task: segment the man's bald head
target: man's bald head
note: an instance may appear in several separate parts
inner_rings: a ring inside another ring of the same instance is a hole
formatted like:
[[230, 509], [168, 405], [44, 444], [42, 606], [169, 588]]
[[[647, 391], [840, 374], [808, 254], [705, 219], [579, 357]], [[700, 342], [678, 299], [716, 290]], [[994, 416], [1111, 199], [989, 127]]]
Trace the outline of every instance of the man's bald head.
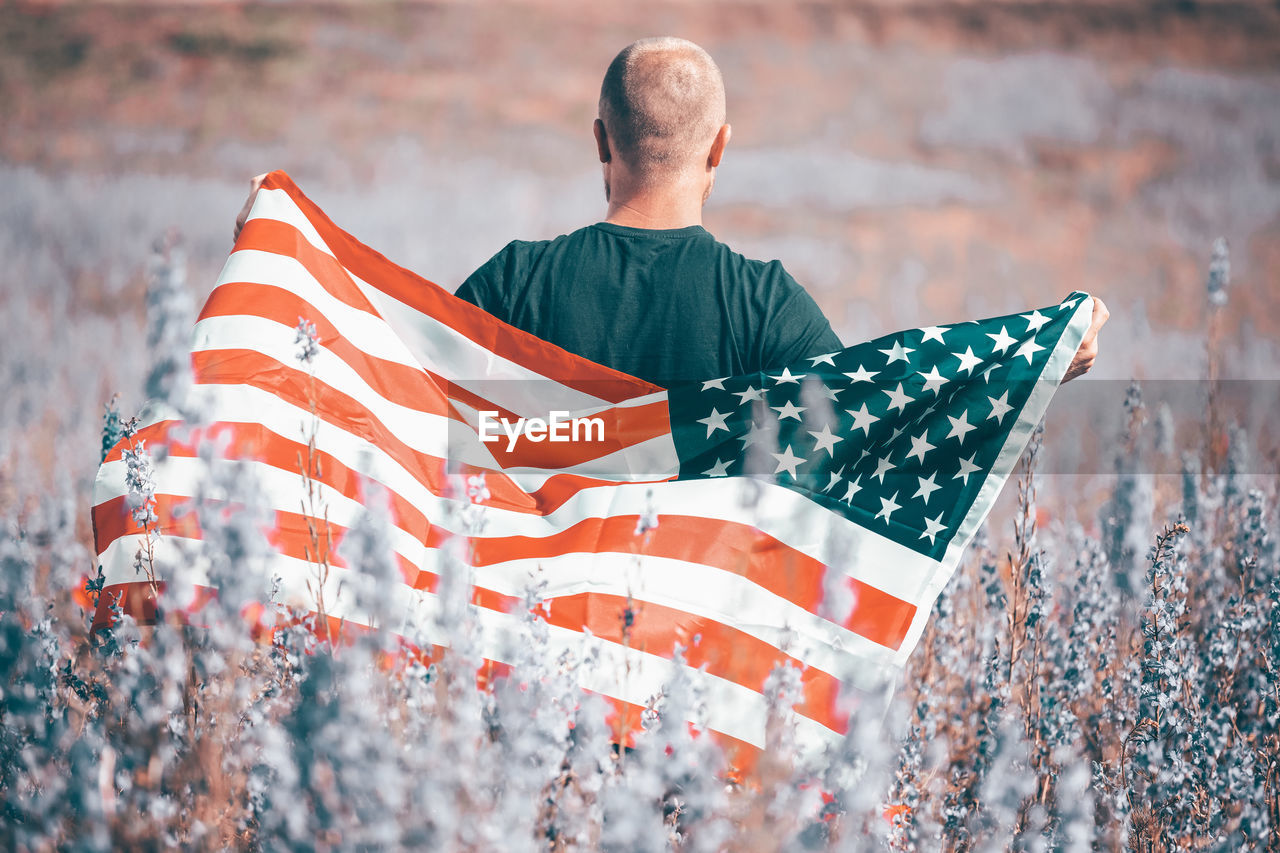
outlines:
[[718, 67], [705, 50], [693, 43], [680, 38], [663, 37], [639, 40], [623, 48], [608, 68], [600, 91], [599, 114], [614, 150], [640, 178], [662, 178], [693, 168], [701, 168], [712, 143], [726, 118], [724, 84]]

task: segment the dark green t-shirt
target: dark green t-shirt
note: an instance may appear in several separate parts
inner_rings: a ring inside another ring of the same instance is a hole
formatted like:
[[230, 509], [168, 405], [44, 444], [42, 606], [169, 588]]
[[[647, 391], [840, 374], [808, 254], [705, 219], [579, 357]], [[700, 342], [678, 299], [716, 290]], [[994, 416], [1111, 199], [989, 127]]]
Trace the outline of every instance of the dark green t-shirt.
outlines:
[[461, 284], [456, 294], [515, 326], [591, 360], [663, 386], [775, 369], [803, 358], [842, 350], [842, 345], [813, 299], [778, 263], [749, 260], [718, 241], [701, 226], [655, 231], [599, 222], [549, 241], [512, 241]]

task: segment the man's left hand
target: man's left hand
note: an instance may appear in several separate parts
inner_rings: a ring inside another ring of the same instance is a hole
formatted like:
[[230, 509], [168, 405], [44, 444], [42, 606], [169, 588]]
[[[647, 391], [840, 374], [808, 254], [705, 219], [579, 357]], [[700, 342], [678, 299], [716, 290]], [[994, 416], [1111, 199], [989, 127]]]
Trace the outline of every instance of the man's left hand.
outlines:
[[1069, 381], [1085, 373], [1091, 368], [1098, 353], [1098, 335], [1101, 328], [1107, 321], [1109, 317], [1109, 312], [1102, 300], [1093, 296], [1093, 306], [1091, 324], [1075, 356], [1064, 377], [1063, 382]]

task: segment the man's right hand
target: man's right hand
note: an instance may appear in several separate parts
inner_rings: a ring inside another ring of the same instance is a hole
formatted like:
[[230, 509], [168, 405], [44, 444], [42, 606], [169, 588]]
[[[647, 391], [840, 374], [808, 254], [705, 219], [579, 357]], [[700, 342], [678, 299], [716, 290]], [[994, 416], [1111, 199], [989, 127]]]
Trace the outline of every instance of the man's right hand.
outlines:
[[266, 173], [253, 177], [250, 182], [250, 191], [248, 197], [245, 202], [236, 219], [234, 234], [233, 240], [238, 238], [247, 220], [257, 194], [263, 183], [268, 173]]

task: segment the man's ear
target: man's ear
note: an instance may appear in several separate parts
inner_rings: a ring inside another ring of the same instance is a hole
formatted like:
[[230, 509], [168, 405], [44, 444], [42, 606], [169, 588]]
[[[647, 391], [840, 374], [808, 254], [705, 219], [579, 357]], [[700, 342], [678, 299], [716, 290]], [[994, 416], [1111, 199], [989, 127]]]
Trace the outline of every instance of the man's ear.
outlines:
[[594, 120], [593, 131], [596, 141], [599, 159], [601, 163], [610, 163], [612, 158], [606, 129], [601, 119], [598, 118]]
[[730, 141], [731, 135], [731, 126], [727, 123], [720, 127], [712, 143], [707, 164], [708, 168], [715, 168], [719, 166], [725, 149]]

